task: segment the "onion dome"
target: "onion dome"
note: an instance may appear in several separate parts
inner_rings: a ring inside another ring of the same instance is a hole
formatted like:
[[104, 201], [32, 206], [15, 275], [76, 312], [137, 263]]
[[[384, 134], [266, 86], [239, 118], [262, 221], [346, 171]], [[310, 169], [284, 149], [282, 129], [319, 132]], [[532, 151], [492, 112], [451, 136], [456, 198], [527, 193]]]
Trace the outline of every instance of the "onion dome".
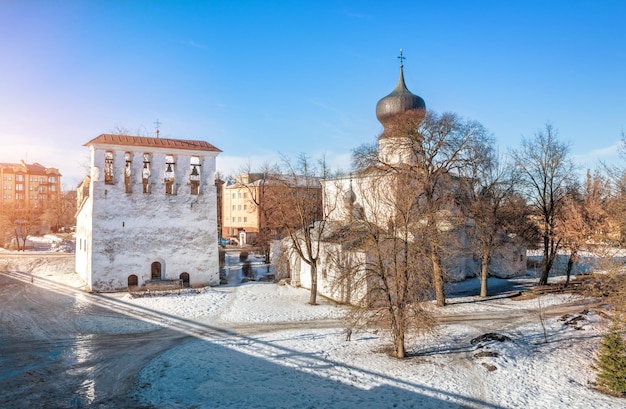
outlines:
[[426, 108], [424, 100], [420, 97], [410, 92], [406, 87], [403, 74], [403, 62], [402, 49], [399, 57], [401, 62], [400, 67], [400, 72], [398, 82], [394, 90], [388, 95], [378, 101], [376, 108], [376, 116], [385, 128], [389, 119], [396, 115], [410, 110], [419, 109], [425, 110]]

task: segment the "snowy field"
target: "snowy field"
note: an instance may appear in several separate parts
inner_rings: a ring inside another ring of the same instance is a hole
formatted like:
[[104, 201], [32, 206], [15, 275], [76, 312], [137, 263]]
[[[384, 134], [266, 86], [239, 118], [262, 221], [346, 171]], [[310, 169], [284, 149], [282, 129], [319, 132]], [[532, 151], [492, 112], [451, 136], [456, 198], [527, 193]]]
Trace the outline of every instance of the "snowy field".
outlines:
[[[136, 298], [126, 294], [91, 295], [81, 291], [82, 284], [73, 271], [72, 258], [35, 255], [19, 258], [0, 255], [0, 273], [21, 272], [12, 277], [74, 299], [74, 305], [93, 304], [125, 314], [132, 319], [118, 320], [101, 313], [92, 329], [84, 322], [79, 330], [126, 334], [139, 338], [159, 328], [170, 329], [183, 336], [175, 344], [149, 358], [134, 374], [130, 388], [135, 403], [142, 408], [563, 408], [625, 408], [626, 401], [596, 392], [591, 384], [596, 377], [592, 367], [598, 343], [606, 324], [589, 301], [562, 295], [547, 295], [540, 298], [521, 301], [500, 294], [486, 300], [476, 297], [479, 282], [475, 278], [449, 288], [449, 306], [437, 310], [441, 323], [436, 332], [407, 342], [411, 357], [401, 360], [389, 357], [384, 351], [389, 342], [380, 331], [357, 330], [347, 342], [343, 323], [344, 307], [322, 300], [319, 306], [309, 306], [307, 290], [252, 281], [241, 285], [231, 280], [229, 285], [203, 289], [196, 293]], [[531, 278], [512, 280], [491, 280], [491, 288], [503, 291], [517, 291], [529, 286]], [[49, 407], [123, 407], [114, 403], [107, 404], [82, 392], [82, 398], [73, 405], [56, 404]], [[504, 341], [493, 340], [471, 341], [490, 331], [506, 336]], [[539, 312], [544, 313], [545, 338]]]

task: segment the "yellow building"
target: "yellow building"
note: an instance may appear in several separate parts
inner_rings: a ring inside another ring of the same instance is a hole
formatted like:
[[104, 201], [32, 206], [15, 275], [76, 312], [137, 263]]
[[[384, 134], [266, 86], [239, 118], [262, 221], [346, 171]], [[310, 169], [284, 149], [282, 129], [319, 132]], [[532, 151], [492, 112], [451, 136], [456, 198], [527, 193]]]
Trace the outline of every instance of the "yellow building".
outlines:
[[250, 244], [254, 243], [260, 230], [260, 224], [259, 207], [254, 203], [261, 199], [260, 186], [263, 180], [263, 174], [243, 174], [237, 176], [234, 184], [228, 185], [222, 185], [222, 237], [235, 241], [239, 244]]
[[321, 187], [320, 183], [307, 184], [305, 178], [275, 174], [250, 173], [237, 175], [234, 183], [227, 185], [222, 185], [222, 237], [236, 241], [238, 245], [265, 243], [271, 239], [279, 239], [285, 236], [285, 226], [298, 226], [301, 222], [300, 217], [294, 209], [287, 209], [284, 204], [291, 195], [306, 195], [321, 217], [322, 212]]
[[22, 160], [18, 163], [0, 163], [0, 189], [2, 192], [0, 199], [0, 208], [7, 208], [11, 207], [37, 209], [45, 209], [47, 204], [58, 198], [61, 193], [61, 175], [57, 168], [48, 168], [38, 163], [28, 164]]

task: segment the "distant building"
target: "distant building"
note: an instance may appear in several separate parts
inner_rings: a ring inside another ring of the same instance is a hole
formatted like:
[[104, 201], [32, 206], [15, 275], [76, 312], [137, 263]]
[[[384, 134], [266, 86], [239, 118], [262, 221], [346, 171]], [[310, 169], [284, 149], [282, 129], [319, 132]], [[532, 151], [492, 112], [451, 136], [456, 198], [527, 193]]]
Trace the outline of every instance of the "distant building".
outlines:
[[43, 210], [52, 201], [58, 199], [61, 192], [61, 175], [58, 169], [46, 167], [38, 163], [28, 164], [22, 160], [18, 163], [0, 163], [0, 188], [2, 195], [0, 198], [0, 208], [12, 207]]
[[219, 285], [219, 273], [216, 192], [215, 180], [216, 157], [222, 151], [205, 141], [171, 139], [104, 134], [84, 144], [91, 150], [91, 174], [77, 188], [78, 205], [76, 235], [76, 270], [92, 291], [114, 291], [156, 282], [173, 281], [188, 285]]
[[234, 183], [222, 185], [222, 236], [235, 241], [239, 244], [255, 244], [260, 236], [267, 235], [263, 239], [276, 239], [284, 237], [283, 230], [287, 222], [297, 227], [300, 223], [297, 213], [287, 214], [279, 201], [285, 200], [285, 194], [306, 193], [313, 196], [312, 200], [318, 204], [320, 217], [322, 213], [322, 201], [321, 184], [316, 188], [307, 185], [298, 177], [275, 174], [251, 173], [237, 175]]

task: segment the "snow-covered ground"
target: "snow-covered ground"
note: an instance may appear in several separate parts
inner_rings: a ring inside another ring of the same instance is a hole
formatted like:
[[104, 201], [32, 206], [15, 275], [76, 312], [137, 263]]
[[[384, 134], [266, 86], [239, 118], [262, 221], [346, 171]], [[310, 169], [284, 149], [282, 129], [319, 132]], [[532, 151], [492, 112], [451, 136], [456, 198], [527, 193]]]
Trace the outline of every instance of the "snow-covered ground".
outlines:
[[[419, 337], [408, 342], [411, 357], [401, 360], [390, 357], [384, 352], [389, 341], [381, 331], [356, 330], [347, 342], [341, 318], [345, 313], [345, 308], [324, 300], [317, 306], [307, 305], [309, 295], [306, 290], [269, 283], [251, 282], [203, 289], [199, 292], [136, 298], [121, 293], [100, 295], [101, 303], [140, 320], [142, 310], [168, 318], [156, 323], [152, 318], [141, 328], [129, 321], [136, 331], [149, 331], [156, 326], [191, 328], [183, 342], [152, 358], [135, 376], [134, 396], [144, 407], [169, 408], [484, 408], [624, 408], [626, 401], [596, 392], [591, 385], [596, 376], [592, 367], [599, 340], [606, 324], [594, 309], [584, 312], [587, 301], [563, 295], [550, 295], [520, 301], [499, 294], [485, 301], [475, 296], [479, 280], [469, 280], [450, 287], [450, 305], [437, 311], [442, 321], [435, 333]], [[26, 271], [34, 276], [33, 285], [53, 286], [59, 282], [81, 302], [96, 302], [80, 292], [80, 284], [69, 261], [61, 258], [9, 260], [0, 255], [0, 271]], [[489, 284], [495, 289], [525, 288], [531, 278], [511, 280], [494, 280]], [[471, 341], [491, 331], [508, 337], [502, 342], [495, 340]], [[110, 327], [110, 332], [129, 333], [133, 328], [123, 327], [117, 322]], [[100, 325], [106, 326], [107, 317], [100, 317]], [[544, 315], [545, 339], [540, 312]]]

